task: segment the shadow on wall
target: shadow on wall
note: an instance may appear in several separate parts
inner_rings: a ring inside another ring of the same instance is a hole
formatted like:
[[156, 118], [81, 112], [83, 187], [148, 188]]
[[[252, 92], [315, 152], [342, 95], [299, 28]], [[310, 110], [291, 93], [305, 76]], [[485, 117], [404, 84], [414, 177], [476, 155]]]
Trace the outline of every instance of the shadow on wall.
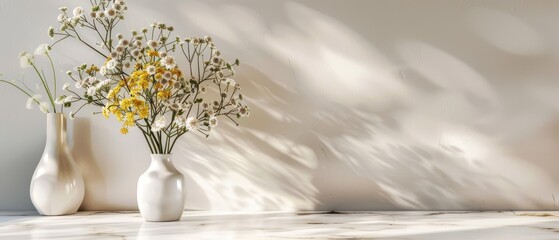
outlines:
[[94, 192], [92, 190], [106, 189], [106, 183], [101, 170], [91, 148], [91, 118], [76, 117], [72, 122], [74, 131], [73, 135], [73, 142], [72, 153], [77, 164], [83, 175], [85, 186], [86, 186], [85, 191], [84, 201], [79, 209], [95, 209], [95, 206], [104, 204], [103, 198], [105, 197], [103, 193], [98, 191]]
[[[541, 100], [526, 94], [515, 94], [516, 88], [522, 89], [522, 81], [511, 87], [495, 79], [488, 80], [475, 64], [458, 56], [470, 56], [468, 51], [456, 46], [436, 47], [451, 38], [442, 34], [435, 41], [421, 34], [415, 39], [407, 40], [406, 34], [395, 30], [388, 35], [368, 32], [358, 33], [338, 20], [300, 3], [285, 1], [269, 3], [278, 10], [272, 14], [274, 21], [264, 17], [251, 5], [206, 3], [190, 1], [173, 10], [196, 30], [215, 36], [217, 42], [225, 42], [226, 47], [249, 51], [245, 56], [251, 62], [241, 67], [237, 78], [247, 96], [252, 110], [251, 117], [243, 120], [238, 128], [223, 120], [208, 141], [191, 136], [179, 140], [175, 154], [178, 167], [189, 178], [187, 208], [223, 210], [296, 210], [327, 209], [361, 210], [424, 209], [546, 209], [554, 206], [552, 191], [555, 183], [541, 167], [514, 154], [514, 144], [502, 138], [507, 132], [537, 129], [540, 123], [557, 121], [557, 116], [551, 108], [538, 108], [539, 121], [522, 121], [521, 130], [507, 128], [516, 124], [509, 122], [522, 112], [529, 112]], [[465, 27], [463, 40], [476, 46], [493, 47], [494, 42], [487, 43]], [[529, 47], [521, 51], [532, 59], [542, 57], [538, 47]], [[384, 45], [382, 53], [365, 34], [377, 36]], [[437, 28], [439, 20], [426, 17], [425, 22], [414, 23]], [[518, 98], [533, 104], [515, 106]], [[403, 17], [403, 25], [414, 20]], [[245, 20], [247, 25], [237, 23], [239, 19]], [[209, 19], [220, 15], [220, 21]]]

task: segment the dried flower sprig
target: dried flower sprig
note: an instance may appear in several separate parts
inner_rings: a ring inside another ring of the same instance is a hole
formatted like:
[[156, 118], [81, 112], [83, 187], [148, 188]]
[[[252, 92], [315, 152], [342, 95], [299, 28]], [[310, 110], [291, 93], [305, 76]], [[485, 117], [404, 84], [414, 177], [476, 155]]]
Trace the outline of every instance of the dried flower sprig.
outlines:
[[[124, 12], [128, 8], [123, 0], [92, 0], [91, 12], [86, 12], [80, 7], [75, 8], [71, 17], [65, 8], [61, 8], [61, 13], [58, 19], [61, 24], [60, 29], [48, 28], [49, 37], [57, 38], [56, 43], [68, 39], [76, 39], [102, 57], [103, 64], [82, 64], [67, 74], [75, 81], [75, 89], [66, 88], [72, 97], [82, 102], [76, 113], [86, 105], [102, 107], [100, 112], [107, 118], [113, 116], [122, 123], [121, 133], [127, 134], [130, 127], [136, 126], [140, 129], [152, 153], [170, 154], [178, 138], [189, 132], [201, 134], [208, 137], [212, 129], [218, 125], [218, 117], [224, 117], [231, 120], [238, 125], [235, 118], [245, 117], [251, 114], [240, 93], [240, 87], [232, 78], [235, 74], [234, 68], [239, 66], [239, 60], [230, 63], [224, 59], [210, 37], [181, 38], [173, 35], [174, 27], [158, 22], [138, 31], [132, 31], [129, 37], [114, 33], [115, 26], [124, 18]], [[93, 44], [80, 37], [82, 29], [92, 31], [98, 36], [99, 43]], [[179, 63], [184, 63], [185, 68], [180, 68]], [[177, 59], [176, 54], [183, 57]]]

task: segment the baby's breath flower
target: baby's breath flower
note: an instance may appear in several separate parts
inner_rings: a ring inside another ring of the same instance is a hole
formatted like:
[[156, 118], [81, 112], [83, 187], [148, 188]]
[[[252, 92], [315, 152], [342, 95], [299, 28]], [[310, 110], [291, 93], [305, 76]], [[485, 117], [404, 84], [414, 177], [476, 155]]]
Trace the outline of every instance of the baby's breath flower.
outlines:
[[43, 97], [39, 94], [36, 94], [31, 97], [27, 99], [26, 106], [27, 109], [32, 110], [33, 108], [33, 103], [39, 103], [39, 100]]
[[41, 111], [41, 112], [45, 113], [49, 113], [49, 108], [47, 102], [40, 102], [39, 104], [39, 108]]
[[249, 111], [248, 107], [244, 106], [243, 106], [239, 108], [239, 113], [241, 117], [245, 117], [249, 116]]
[[163, 73], [163, 78], [167, 80], [170, 80], [172, 76], [171, 72], [167, 71]]
[[72, 120], [75, 119], [75, 113], [71, 111], [69, 114], [69, 118]]
[[48, 29], [48, 35], [51, 39], [54, 38], [54, 34], [56, 33], [54, 33], [54, 29], [51, 25]]
[[40, 44], [36, 49], [34, 53], [36, 55], [38, 55], [47, 56], [50, 51], [51, 51], [51, 47], [48, 44], [44, 43], [45, 44]]
[[80, 80], [78, 80], [77, 82], [76, 80], [75, 86], [77, 89], [81, 88], [83, 86], [84, 82]]
[[153, 122], [151, 130], [153, 131], [151, 132], [156, 132], [161, 130], [162, 129], [166, 127], [166, 120], [165, 116], [160, 116]]
[[117, 12], [114, 8], [107, 8], [105, 11], [105, 15], [112, 18], [112, 17], [116, 16]]
[[230, 78], [227, 78], [223, 80], [222, 79], [221, 83], [224, 84], [231, 86], [234, 86], [236, 84], [235, 80]]
[[140, 54], [140, 50], [136, 49], [133, 49], [131, 53], [133, 57], [137, 58]]
[[63, 96], [59, 96], [56, 100], [55, 98], [55, 104], [60, 105], [61, 105], [65, 103], [66, 96], [67, 97], [66, 95], [61, 95]]
[[151, 65], [147, 67], [146, 70], [147, 71], [149, 75], [154, 75], [156, 72], [156, 67], [152, 65]]
[[69, 83], [65, 83], [62, 88], [63, 90], [68, 91], [70, 84]]
[[117, 65], [117, 61], [114, 59], [109, 60], [106, 64], [106, 66], [105, 66], [107, 70], [113, 70], [115, 69]]
[[198, 119], [197, 119], [193, 117], [190, 117], [186, 119], [186, 124], [185, 126], [187, 130], [192, 131], [197, 129], [198, 127], [198, 123], [199, 123]]
[[86, 91], [89, 96], [94, 96], [97, 91], [97, 88], [94, 86], [92, 86], [88, 88], [87, 91]]
[[218, 124], [218, 119], [213, 115], [212, 114], [209, 118], [209, 123], [211, 127], [216, 127]]
[[96, 13], [96, 18], [104, 18], [105, 16], [105, 12], [103, 11], [99, 11], [97, 12]]
[[124, 46], [128, 46], [130, 42], [128, 40], [124, 39], [120, 39], [119, 44], [120, 45]]
[[58, 22], [62, 23], [66, 21], [67, 19], [67, 15], [64, 13], [62, 13], [58, 15], [57, 20]]
[[73, 10], [73, 14], [75, 18], [78, 18], [84, 15], [84, 9], [81, 7], [77, 7]]
[[30, 67], [34, 59], [33, 55], [27, 52], [22, 52], [20, 55], [20, 64], [21, 68], [25, 68]]
[[158, 44], [159, 45], [158, 41], [151, 40], [150, 39], [147, 43], [149, 47], [153, 49], [157, 48]]
[[186, 118], [183, 116], [178, 116], [177, 118], [176, 116], [174, 123], [180, 128], [182, 128], [186, 126]]
[[108, 75], [107, 74], [107, 68], [105, 66], [101, 66], [101, 69], [100, 67], [99, 73], [104, 76]]
[[161, 64], [163, 64], [167, 69], [171, 69], [175, 67], [176, 65], [175, 58], [171, 56], [167, 56], [161, 59]]

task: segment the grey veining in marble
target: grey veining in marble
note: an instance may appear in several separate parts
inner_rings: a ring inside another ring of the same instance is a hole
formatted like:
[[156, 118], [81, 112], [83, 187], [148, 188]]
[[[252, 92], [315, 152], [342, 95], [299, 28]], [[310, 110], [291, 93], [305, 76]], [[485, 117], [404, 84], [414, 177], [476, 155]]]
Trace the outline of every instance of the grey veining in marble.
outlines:
[[144, 222], [139, 213], [135, 212], [80, 212], [74, 215], [45, 217], [26, 214], [19, 215], [0, 213], [0, 239], [324, 239], [347, 238], [405, 239], [559, 239], [559, 212], [303, 212], [299, 213], [285, 212], [220, 212], [186, 211], [179, 222], [154, 223]]

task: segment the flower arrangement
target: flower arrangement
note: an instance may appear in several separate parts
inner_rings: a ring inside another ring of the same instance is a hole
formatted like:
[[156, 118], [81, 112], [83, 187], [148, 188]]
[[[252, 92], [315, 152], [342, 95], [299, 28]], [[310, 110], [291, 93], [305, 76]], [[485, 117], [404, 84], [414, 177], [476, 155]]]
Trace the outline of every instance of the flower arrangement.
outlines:
[[[62, 96], [57, 96], [57, 79], [56, 72], [53, 61], [50, 55], [52, 47], [47, 44], [41, 44], [36, 49], [33, 54], [26, 52], [22, 52], [20, 55], [20, 65], [23, 69], [32, 68], [39, 81], [36, 85], [36, 90], [34, 90], [26, 84], [23, 80], [18, 82], [0, 79], [0, 82], [6, 84], [10, 85], [29, 97], [26, 104], [26, 108], [32, 110], [34, 105], [38, 105], [41, 112], [46, 113], [57, 113], [57, 109], [56, 105], [60, 105], [59, 112], [63, 112], [64, 107], [70, 107], [72, 103], [78, 101], [78, 99], [72, 96], [60, 95]], [[35, 56], [45, 56], [49, 62], [51, 70], [52, 81], [50, 81], [42, 69], [35, 60]], [[47, 101], [42, 100], [43, 95], [36, 92], [42, 90], [47, 96]], [[63, 84], [63, 90], [68, 88], [70, 84]]]
[[[148, 27], [131, 33], [127, 38], [122, 34], [115, 34], [118, 23], [124, 19], [124, 13], [128, 9], [124, 0], [92, 0], [89, 12], [78, 6], [70, 13], [66, 7], [60, 8], [61, 13], [58, 17], [60, 28], [49, 27], [47, 34], [58, 42], [74, 39], [101, 57], [100, 64], [83, 64], [68, 72], [68, 76], [75, 81], [75, 88], [64, 87], [71, 94], [63, 99], [67, 102], [79, 101], [81, 105], [76, 112], [70, 113], [70, 119], [86, 105], [101, 107], [99, 112], [106, 118], [114, 117], [123, 124], [120, 130], [122, 134], [127, 134], [130, 128], [136, 126], [142, 133], [152, 153], [157, 154], [167, 154], [171, 153], [177, 139], [187, 133], [197, 133], [208, 137], [212, 129], [218, 125], [218, 118], [226, 118], [238, 125], [235, 119], [248, 116], [250, 111], [243, 101], [239, 86], [232, 77], [236, 74], [234, 68], [240, 65], [238, 58], [232, 62], [226, 61], [210, 37], [197, 37], [183, 38], [173, 35], [174, 28], [163, 23], [153, 23]], [[98, 37], [98, 42], [89, 42], [83, 37], [86, 31]], [[179, 55], [180, 59], [174, 56]]]

